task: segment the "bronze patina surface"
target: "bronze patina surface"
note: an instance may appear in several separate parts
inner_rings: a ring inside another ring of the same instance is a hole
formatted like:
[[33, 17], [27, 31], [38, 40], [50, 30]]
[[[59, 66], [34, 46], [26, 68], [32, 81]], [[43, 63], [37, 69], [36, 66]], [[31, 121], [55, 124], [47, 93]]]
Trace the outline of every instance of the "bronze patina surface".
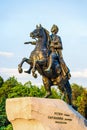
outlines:
[[25, 72], [29, 74], [32, 73], [32, 75], [36, 78], [37, 78], [37, 74], [34, 72], [38, 71], [42, 77], [43, 83], [45, 88], [47, 92], [46, 96], [44, 97], [49, 97], [51, 94], [51, 86], [56, 85], [57, 85], [60, 90], [66, 98], [67, 103], [71, 105], [73, 103], [71, 102], [72, 96], [72, 92], [71, 87], [69, 82], [70, 76], [71, 78], [70, 72], [64, 61], [62, 54], [62, 48], [63, 50], [62, 43], [60, 36], [57, 35], [58, 30], [59, 30], [57, 26], [55, 25], [52, 26], [51, 30], [52, 34], [50, 35], [49, 36], [49, 31], [40, 25], [41, 26], [36, 26], [36, 29], [34, 31], [30, 33], [30, 37], [32, 37], [32, 38], [37, 40], [35, 41], [25, 42], [25, 44], [30, 44], [35, 45], [35, 47], [33, 51], [31, 53], [29, 58], [23, 58], [21, 62], [18, 66], [18, 70], [20, 74], [21, 73], [23, 72], [22, 67], [23, 63], [25, 62], [29, 64], [30, 66], [30, 68], [26, 71]]

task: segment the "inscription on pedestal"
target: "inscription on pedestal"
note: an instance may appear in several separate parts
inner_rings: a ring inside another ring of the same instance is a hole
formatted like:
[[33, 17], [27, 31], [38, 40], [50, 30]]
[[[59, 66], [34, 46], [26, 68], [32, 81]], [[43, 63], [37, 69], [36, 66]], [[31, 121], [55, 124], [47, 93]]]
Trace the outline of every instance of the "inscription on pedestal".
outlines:
[[48, 118], [48, 119], [53, 120], [54, 120], [55, 123], [63, 124], [67, 124], [68, 122], [72, 121], [72, 119], [69, 114], [65, 113], [58, 112], [54, 112], [53, 115], [49, 115]]

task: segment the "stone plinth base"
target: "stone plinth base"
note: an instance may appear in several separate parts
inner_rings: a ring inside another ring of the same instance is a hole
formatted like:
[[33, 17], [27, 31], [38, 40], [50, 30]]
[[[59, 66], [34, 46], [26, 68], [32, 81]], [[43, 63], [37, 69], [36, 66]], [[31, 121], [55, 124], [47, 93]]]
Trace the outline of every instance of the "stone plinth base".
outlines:
[[65, 103], [64, 101], [57, 99], [51, 99], [39, 98], [29, 97], [25, 97], [23, 98], [19, 98], [7, 99], [6, 104], [6, 111], [8, 119], [12, 124], [13, 128], [13, 130], [87, 130], [87, 121], [77, 112], [70, 106]]

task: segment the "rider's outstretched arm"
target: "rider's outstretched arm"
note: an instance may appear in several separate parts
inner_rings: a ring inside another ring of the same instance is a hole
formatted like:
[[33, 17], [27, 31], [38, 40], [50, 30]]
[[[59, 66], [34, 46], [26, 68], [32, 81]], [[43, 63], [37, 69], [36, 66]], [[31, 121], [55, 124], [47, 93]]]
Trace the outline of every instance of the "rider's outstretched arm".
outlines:
[[32, 42], [26, 42], [23, 44], [29, 44], [36, 45], [36, 42], [34, 41]]

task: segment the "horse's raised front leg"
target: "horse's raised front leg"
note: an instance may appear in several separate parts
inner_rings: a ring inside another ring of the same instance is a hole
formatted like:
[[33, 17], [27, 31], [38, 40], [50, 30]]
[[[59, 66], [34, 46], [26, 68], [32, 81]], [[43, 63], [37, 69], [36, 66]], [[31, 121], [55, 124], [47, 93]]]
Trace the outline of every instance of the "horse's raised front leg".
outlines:
[[35, 78], [37, 78], [37, 74], [35, 73], [36, 69], [34, 69], [36, 68], [32, 69], [32, 76]]
[[21, 73], [23, 72], [22, 66], [24, 62], [29, 63], [27, 64], [31, 64], [31, 63], [30, 59], [26, 58], [23, 58], [21, 62], [18, 66], [18, 70], [20, 74]]
[[35, 73], [36, 69], [37, 59], [36, 61], [36, 56], [33, 57], [33, 61], [32, 72], [32, 76], [35, 78], [37, 78], [37, 74]]
[[31, 65], [30, 68], [27, 70], [23, 72], [30, 74], [33, 67]]

